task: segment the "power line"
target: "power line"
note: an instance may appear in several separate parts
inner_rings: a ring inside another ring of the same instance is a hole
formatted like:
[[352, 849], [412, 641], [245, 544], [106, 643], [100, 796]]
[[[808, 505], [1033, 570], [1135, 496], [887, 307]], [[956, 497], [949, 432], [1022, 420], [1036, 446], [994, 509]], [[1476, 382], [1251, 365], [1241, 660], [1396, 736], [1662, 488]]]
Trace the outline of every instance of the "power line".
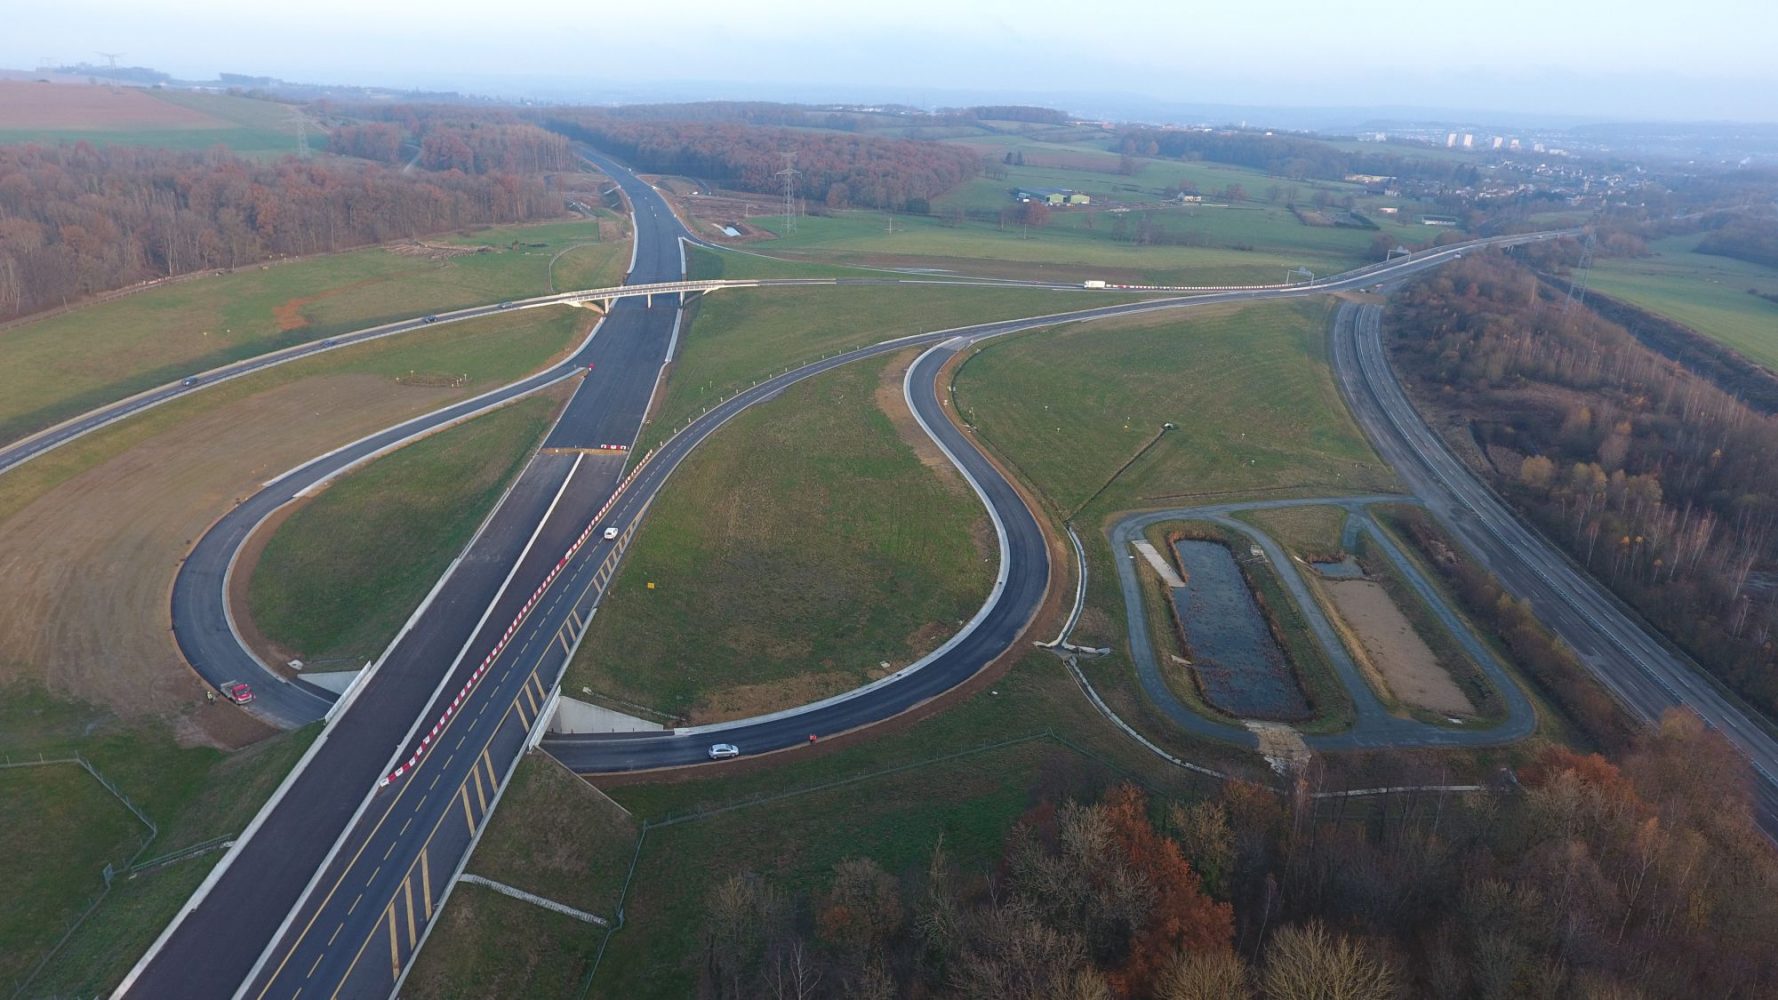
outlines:
[[795, 152], [789, 150], [783, 154], [786, 164], [785, 168], [774, 175], [782, 179], [783, 185], [784, 223], [784, 232], [788, 234], [795, 231], [796, 206], [795, 201], [795, 180], [802, 173], [794, 168]]

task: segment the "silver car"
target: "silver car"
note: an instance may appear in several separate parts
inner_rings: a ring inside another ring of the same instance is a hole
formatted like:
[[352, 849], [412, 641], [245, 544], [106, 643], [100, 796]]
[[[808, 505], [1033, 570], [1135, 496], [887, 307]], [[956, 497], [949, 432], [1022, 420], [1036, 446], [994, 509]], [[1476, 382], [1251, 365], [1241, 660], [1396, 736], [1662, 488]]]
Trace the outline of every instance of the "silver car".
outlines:
[[717, 760], [732, 758], [738, 756], [740, 752], [736, 745], [724, 743], [719, 743], [711, 746], [708, 752], [710, 759]]

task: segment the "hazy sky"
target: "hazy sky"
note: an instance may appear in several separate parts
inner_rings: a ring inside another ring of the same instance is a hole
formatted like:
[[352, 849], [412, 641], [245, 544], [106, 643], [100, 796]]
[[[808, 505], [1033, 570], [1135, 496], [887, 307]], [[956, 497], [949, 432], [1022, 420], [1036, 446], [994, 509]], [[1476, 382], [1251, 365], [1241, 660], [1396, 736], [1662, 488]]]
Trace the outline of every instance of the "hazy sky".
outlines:
[[99, 50], [124, 52], [123, 62], [201, 79], [222, 71], [271, 75], [298, 81], [418, 86], [511, 94], [548, 87], [551, 97], [662, 93], [677, 82], [732, 83], [732, 96], [781, 95], [787, 85], [807, 85], [809, 100], [830, 88], [928, 104], [932, 90], [1002, 91], [1022, 94], [1114, 92], [1185, 103], [1435, 106], [1624, 118], [1729, 118], [1778, 122], [1778, 0], [1500, 0], [1463, 4], [1395, 0], [1067, 3], [1038, 0], [898, 0], [886, 3], [836, 3], [831, 0], [677, 0], [671, 3], [307, 0], [293, 4], [255, 4], [232, 0], [178, 0], [170, 5], [121, 0], [0, 0], [0, 67], [99, 61]]

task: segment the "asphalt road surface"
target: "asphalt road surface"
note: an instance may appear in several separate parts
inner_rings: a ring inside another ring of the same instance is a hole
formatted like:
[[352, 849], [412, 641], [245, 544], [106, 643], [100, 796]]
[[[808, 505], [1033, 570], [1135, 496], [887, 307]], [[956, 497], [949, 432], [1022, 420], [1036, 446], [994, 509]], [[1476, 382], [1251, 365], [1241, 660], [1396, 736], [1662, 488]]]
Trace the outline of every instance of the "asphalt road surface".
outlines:
[[[280, 926], [296, 913], [310, 883], [321, 884], [329, 857], [345, 856], [354, 815], [380, 816], [370, 792], [420, 719], [436, 719], [458, 685], [449, 681], [481, 661], [616, 484], [624, 464], [622, 453], [577, 453], [570, 450], [632, 441], [677, 327], [677, 297], [648, 306], [640, 299], [620, 299], [569, 367], [593, 364], [547, 441], [550, 449], [534, 458], [466, 551], [329, 728], [276, 804], [228, 858], [143, 964], [133, 971], [120, 994], [148, 997], [231, 997], [259, 966], [279, 969]], [[189, 660], [205, 674], [234, 641], [216, 605], [234, 548], [224, 536], [194, 550], [181, 573], [173, 604], [174, 633]], [[637, 258], [630, 277], [641, 284], [679, 277], [678, 223], [655, 191], [619, 168], [612, 169], [635, 208]], [[318, 696], [297, 685], [263, 685], [260, 695], [267, 709], [314, 713]], [[494, 693], [522, 682], [522, 674], [509, 669], [486, 678], [480, 691]], [[483, 730], [488, 747], [503, 748], [510, 725]], [[285, 977], [270, 995], [293, 995], [301, 986]], [[263, 500], [276, 506], [295, 491], [283, 488]], [[453, 760], [463, 782], [475, 760]], [[374, 451], [374, 439], [354, 447]]]
[[1542, 535], [1525, 527], [1503, 502], [1448, 450], [1411, 405], [1387, 362], [1382, 342], [1380, 306], [1344, 304], [1336, 318], [1332, 356], [1335, 375], [1358, 420], [1381, 454], [1448, 529], [1519, 598], [1529, 601], [1539, 620], [1558, 634], [1616, 697], [1647, 722], [1671, 707], [1686, 705], [1736, 745], [1754, 766], [1757, 817], [1769, 836], [1778, 837], [1778, 742], [1743, 706], [1704, 677], [1703, 669], [1665, 642], [1634, 613]]
[[[603, 522], [623, 525], [624, 536], [611, 543], [598, 536], [566, 556], [610, 495], [624, 466], [620, 455], [573, 450], [632, 441], [675, 332], [676, 306], [621, 299], [578, 358], [597, 361], [541, 453], [322, 739], [303, 768], [120, 992], [139, 996], [229, 997], [245, 982], [247, 995], [387, 996], [409, 966], [529, 734], [544, 720], [547, 700], [649, 500], [672, 467], [669, 448], [643, 471]], [[857, 693], [780, 716], [658, 736], [576, 740], [551, 746], [590, 769], [624, 769], [701, 761], [709, 742], [737, 742], [750, 753], [889, 717], [959, 683], [1004, 650], [1038, 606], [1048, 577], [1047, 553], [1029, 510], [943, 414], [932, 378], [947, 355], [962, 344], [953, 333], [916, 363], [906, 387], [915, 412], [975, 483], [1003, 532], [1000, 580], [976, 621], [928, 662]], [[636, 209], [639, 254], [632, 280], [663, 281], [662, 267], [678, 268], [676, 221], [651, 189], [613, 167]], [[1212, 302], [1318, 294], [1436, 265], [1454, 253], [1448, 249], [1311, 287], [1214, 295], [1080, 311], [1069, 318], [1086, 318]], [[414, 737], [450, 706], [472, 670], [497, 646], [503, 649], [412, 770], [380, 789], [376, 780], [414, 747]], [[681, 435], [685, 451], [740, 408], [774, 394], [769, 383]], [[935, 336], [882, 345], [791, 374], [801, 376]], [[212, 607], [207, 621], [175, 619], [180, 636], [218, 633]], [[974, 327], [974, 338], [1056, 322], [1052, 319]], [[207, 572], [226, 573], [227, 546], [219, 544]]]

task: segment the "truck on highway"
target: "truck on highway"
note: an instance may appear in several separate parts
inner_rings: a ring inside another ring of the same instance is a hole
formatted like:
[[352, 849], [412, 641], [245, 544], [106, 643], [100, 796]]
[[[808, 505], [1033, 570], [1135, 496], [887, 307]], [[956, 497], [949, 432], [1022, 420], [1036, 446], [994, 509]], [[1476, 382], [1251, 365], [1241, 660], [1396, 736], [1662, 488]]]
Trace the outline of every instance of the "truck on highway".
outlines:
[[1107, 287], [1107, 281], [1099, 279], [1092, 279], [1083, 282], [1083, 287], [1087, 289], [1103, 289]]

